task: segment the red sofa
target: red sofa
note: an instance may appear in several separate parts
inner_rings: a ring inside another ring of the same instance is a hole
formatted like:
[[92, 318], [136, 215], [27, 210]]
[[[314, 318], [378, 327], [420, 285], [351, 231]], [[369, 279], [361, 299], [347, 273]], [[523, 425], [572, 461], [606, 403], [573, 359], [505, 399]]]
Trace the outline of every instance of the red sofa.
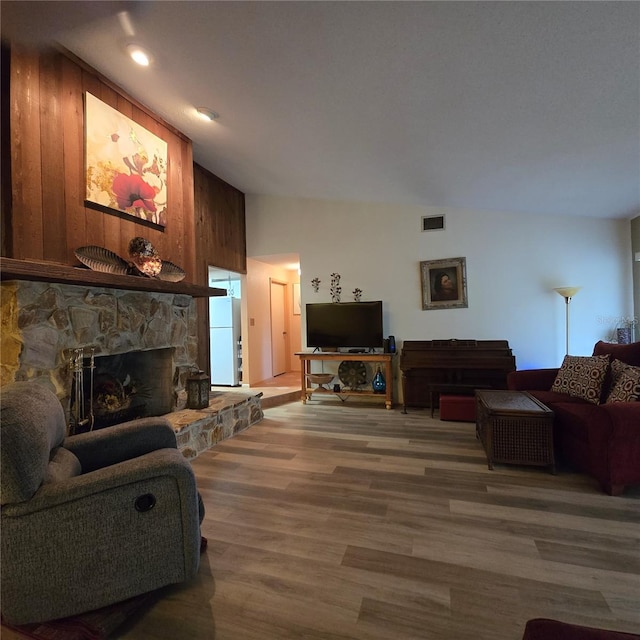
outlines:
[[[550, 390], [560, 369], [521, 370], [509, 373], [507, 377], [508, 389], [527, 391], [554, 411], [554, 444], [558, 461], [594, 477], [608, 495], [620, 495], [627, 486], [640, 484], [640, 402], [616, 402], [595, 404], [584, 399]], [[640, 366], [640, 342], [624, 345], [601, 342], [595, 344], [593, 355], [598, 356], [608, 355], [611, 362], [615, 359], [636, 367]], [[606, 379], [603, 387], [606, 391], [609, 383]]]

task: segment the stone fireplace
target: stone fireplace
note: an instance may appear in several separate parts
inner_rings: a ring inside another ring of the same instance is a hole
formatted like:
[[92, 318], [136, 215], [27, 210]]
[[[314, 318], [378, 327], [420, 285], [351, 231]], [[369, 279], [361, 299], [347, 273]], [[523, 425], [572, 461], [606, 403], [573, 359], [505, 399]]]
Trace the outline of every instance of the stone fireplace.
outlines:
[[[90, 398], [86, 390], [92, 374], [107, 382], [102, 390], [124, 387], [134, 390], [138, 401], [131, 415], [110, 415], [112, 423], [143, 416], [140, 404], [145, 404], [144, 415], [164, 415], [176, 432], [178, 447], [186, 458], [193, 458], [222, 440], [230, 437], [263, 419], [260, 396], [240, 393], [214, 393], [208, 408], [201, 410], [186, 409], [186, 379], [197, 366], [196, 300], [190, 294], [118, 289], [92, 284], [69, 284], [6, 279], [1, 285], [0, 386], [15, 381], [34, 380], [52, 389], [57, 395], [66, 413], [70, 434], [86, 430], [86, 425], [76, 428], [74, 402], [83, 397], [85, 415]], [[88, 272], [91, 277], [101, 277], [106, 274]], [[77, 394], [75, 387], [85, 389], [85, 393]], [[61, 268], [63, 277], [68, 277], [68, 270]], [[21, 268], [17, 260], [12, 269]], [[78, 385], [79, 368], [83, 373]], [[92, 354], [95, 368], [91, 369]]]
[[[89, 286], [25, 281], [2, 282], [2, 343], [1, 384], [14, 380], [38, 380], [53, 389], [60, 399], [70, 421], [77, 377], [72, 358], [80, 351], [87, 366], [92, 352], [97, 366], [94, 372], [106, 370], [108, 361], [114, 377], [121, 383], [125, 382], [128, 366], [142, 395], [153, 396], [146, 415], [160, 415], [184, 407], [186, 377], [196, 366], [197, 348], [195, 300], [191, 295], [113, 289]], [[89, 367], [84, 366], [84, 386], [90, 375]]]

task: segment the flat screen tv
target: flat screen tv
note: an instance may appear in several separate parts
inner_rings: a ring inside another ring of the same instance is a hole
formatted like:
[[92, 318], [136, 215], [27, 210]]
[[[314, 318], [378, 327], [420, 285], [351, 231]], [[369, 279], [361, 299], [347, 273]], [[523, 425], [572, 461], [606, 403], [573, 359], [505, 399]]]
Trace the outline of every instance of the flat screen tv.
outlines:
[[371, 349], [383, 347], [383, 339], [382, 300], [362, 302], [328, 303], [310, 303], [306, 305], [306, 326], [307, 346], [318, 348], [354, 348]]

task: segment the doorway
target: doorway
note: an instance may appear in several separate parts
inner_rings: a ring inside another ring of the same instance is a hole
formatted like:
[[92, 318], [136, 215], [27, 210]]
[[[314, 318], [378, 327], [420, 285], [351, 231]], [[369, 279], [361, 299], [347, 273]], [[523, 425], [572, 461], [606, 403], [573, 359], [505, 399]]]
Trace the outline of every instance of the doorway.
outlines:
[[226, 290], [226, 296], [209, 298], [209, 371], [212, 385], [233, 387], [242, 385], [243, 379], [243, 368], [241, 307], [242, 285], [241, 274], [208, 266], [208, 283], [210, 287]]
[[285, 307], [286, 301], [285, 294], [288, 284], [271, 279], [270, 284], [271, 345], [272, 359], [272, 372], [273, 378], [287, 372], [287, 338]]

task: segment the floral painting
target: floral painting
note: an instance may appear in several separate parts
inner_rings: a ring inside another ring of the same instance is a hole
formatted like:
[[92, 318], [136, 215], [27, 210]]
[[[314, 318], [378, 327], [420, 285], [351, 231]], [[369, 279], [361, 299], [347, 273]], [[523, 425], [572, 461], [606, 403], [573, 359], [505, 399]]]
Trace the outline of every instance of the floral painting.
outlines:
[[111, 210], [132, 216], [162, 227], [166, 226], [167, 208], [167, 143], [119, 112], [87, 92], [85, 96], [85, 125], [86, 205], [106, 211]]

